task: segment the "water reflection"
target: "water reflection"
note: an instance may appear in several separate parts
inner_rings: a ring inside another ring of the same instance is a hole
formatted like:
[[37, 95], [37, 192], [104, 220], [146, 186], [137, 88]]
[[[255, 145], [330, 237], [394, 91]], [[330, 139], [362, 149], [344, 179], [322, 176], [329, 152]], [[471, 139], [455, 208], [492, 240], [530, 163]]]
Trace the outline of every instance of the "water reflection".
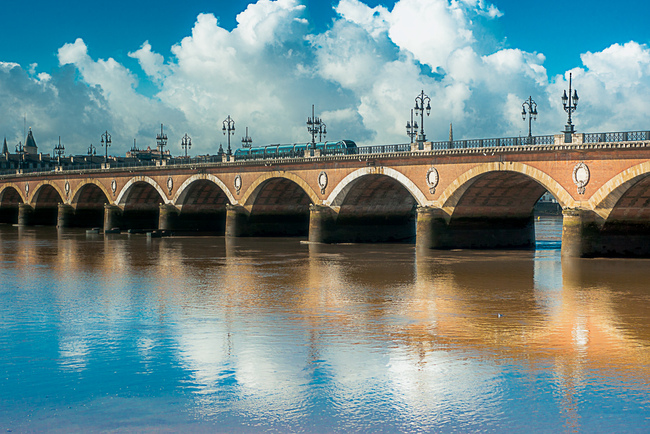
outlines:
[[[335, 431], [355, 430], [524, 429], [532, 422], [567, 430], [584, 430], [622, 423], [644, 423], [649, 388], [650, 298], [646, 284], [650, 271], [645, 260], [560, 260], [559, 250], [483, 252], [479, 251], [420, 252], [411, 246], [375, 245], [312, 245], [294, 239], [150, 238], [139, 236], [86, 237], [83, 231], [9, 227], [0, 229], [0, 273], [5, 284], [0, 301], [0, 342], [15, 357], [0, 356], [0, 365], [10, 377], [18, 369], [13, 360], [37, 360], [32, 389], [6, 379], [4, 398], [11, 392], [28, 402], [43, 391], [43, 379], [54, 390], [67, 390], [71, 375], [94, 396], [124, 396], [125, 390], [149, 400], [179, 394], [169, 411], [184, 412], [191, 421], [219, 422], [222, 429]], [[609, 419], [597, 418], [594, 409], [604, 403], [614, 406]], [[39, 429], [26, 423], [22, 428]]]

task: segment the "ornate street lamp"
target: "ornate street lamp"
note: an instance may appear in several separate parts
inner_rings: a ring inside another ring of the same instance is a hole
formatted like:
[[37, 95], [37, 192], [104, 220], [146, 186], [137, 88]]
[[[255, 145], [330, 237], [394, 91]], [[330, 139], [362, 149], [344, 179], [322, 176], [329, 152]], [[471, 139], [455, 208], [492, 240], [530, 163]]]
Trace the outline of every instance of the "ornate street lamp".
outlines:
[[[429, 117], [431, 109], [430, 103], [431, 99], [426, 95], [424, 94], [423, 89], [420, 95], [416, 96], [415, 101], [415, 116], [421, 116], [420, 133], [417, 138], [417, 143], [422, 143], [426, 141], [426, 137], [424, 131], [424, 110]], [[424, 107], [426, 102], [426, 108]]]
[[101, 135], [101, 145], [106, 148], [105, 149], [105, 164], [107, 161], [108, 151], [108, 147], [110, 147], [112, 142], [111, 139], [111, 135], [106, 131], [105, 133]]
[[232, 154], [230, 142], [230, 135], [234, 135], [235, 129], [235, 121], [228, 114], [228, 116], [223, 122], [222, 130], [224, 135], [227, 135], [228, 141], [227, 155], [229, 156]]
[[164, 148], [167, 144], [168, 136], [164, 133], [163, 129], [163, 125], [161, 122], [161, 131], [159, 135], [158, 133], [156, 137], [157, 143], [157, 147], [160, 153], [160, 160], [162, 163], [163, 157], [163, 152]]
[[528, 137], [528, 144], [533, 145], [531, 126], [532, 128], [532, 120], [536, 120], [537, 114], [538, 114], [537, 110], [537, 106], [536, 101], [532, 100], [532, 96], [529, 96], [529, 99], [524, 101], [522, 105], [522, 118], [525, 122], [527, 115], [528, 117], [529, 128]]
[[562, 99], [564, 109], [568, 115], [568, 121], [565, 127], [565, 143], [572, 143], [572, 135], [575, 131], [571, 118], [572, 113], [576, 111], [577, 106], [579, 98], [576, 90], [574, 88], [572, 96], [572, 73], [570, 73], [569, 89], [568, 96], [565, 89]]
[[60, 162], [61, 156], [63, 156], [65, 152], [65, 146], [61, 144], [60, 135], [59, 137], [59, 141], [58, 145], [55, 146], [53, 152], [57, 157], [57, 163], [58, 165], [62, 164]]
[[185, 157], [187, 160], [188, 156], [188, 148], [191, 148], [191, 139], [186, 133], [182, 139], [181, 142], [181, 147], [184, 148], [185, 153]]
[[312, 105], [312, 116], [308, 117], [307, 124], [308, 132], [312, 135], [312, 139], [311, 144], [312, 149], [315, 149], [316, 142], [315, 141], [316, 134], [324, 134], [323, 129], [324, 124], [321, 119], [315, 116], [314, 105]]
[[23, 166], [23, 162], [25, 153], [24, 145], [20, 141], [16, 146], [15, 150], [19, 157], [18, 165], [19, 165], [18, 169], [22, 170]]
[[248, 134], [248, 127], [246, 127], [246, 133], [244, 137], [243, 136], [241, 140], [242, 142], [242, 148], [251, 148], [252, 144], [252, 139]]
[[321, 119], [321, 122], [319, 128], [319, 142], [323, 142], [323, 137], [326, 136], [327, 132], [326, 129], [326, 125]]
[[411, 114], [411, 118], [410, 123], [408, 120], [406, 126], [407, 134], [410, 138], [410, 143], [413, 143], [413, 138], [417, 135], [418, 125], [416, 121], [414, 121], [413, 116], [413, 109], [410, 110]]

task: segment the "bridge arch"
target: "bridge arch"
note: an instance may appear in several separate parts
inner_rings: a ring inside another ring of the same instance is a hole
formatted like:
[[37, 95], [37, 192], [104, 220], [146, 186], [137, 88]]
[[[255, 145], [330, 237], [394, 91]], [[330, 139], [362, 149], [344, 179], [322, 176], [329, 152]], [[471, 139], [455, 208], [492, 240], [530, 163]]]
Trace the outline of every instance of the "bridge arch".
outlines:
[[251, 205], [255, 202], [265, 183], [273, 178], [283, 178], [293, 182], [299, 186], [307, 195], [312, 203], [316, 204], [321, 201], [316, 193], [306, 181], [297, 175], [290, 172], [282, 171], [274, 171], [262, 175], [257, 178], [245, 192], [242, 198], [241, 203], [245, 205]]
[[310, 212], [310, 204], [320, 204], [318, 196], [305, 180], [294, 173], [282, 171], [273, 171], [258, 177], [251, 185], [243, 196], [241, 203], [246, 211], [247, 217], [246, 233], [250, 236], [307, 236], [309, 232]]
[[15, 224], [18, 220], [18, 210], [19, 204], [24, 203], [24, 198], [22, 194], [22, 189], [17, 185], [13, 183], [8, 183], [0, 187], [0, 223]]
[[562, 185], [550, 176], [544, 172], [531, 166], [517, 162], [492, 162], [476, 166], [462, 174], [449, 184], [435, 203], [436, 206], [443, 209], [450, 216], [467, 191], [481, 176], [494, 172], [514, 172], [519, 173], [535, 181], [552, 194], [562, 208], [571, 207], [575, 207], [575, 201]]
[[352, 188], [361, 177], [369, 175], [384, 175], [394, 179], [402, 185], [413, 197], [419, 206], [424, 206], [430, 203], [419, 188], [405, 175], [395, 169], [384, 167], [367, 167], [355, 171], [346, 176], [332, 191], [323, 204], [335, 207], [341, 205]]
[[174, 195], [172, 202], [175, 206], [173, 227], [178, 231], [199, 232], [208, 232], [220, 235], [224, 235], [227, 215], [227, 206], [235, 203], [235, 199], [224, 183], [214, 175], [208, 174], [195, 174], [183, 182]]
[[237, 202], [235, 198], [224, 182], [217, 177], [211, 174], [195, 174], [184, 181], [178, 189], [171, 201], [175, 206], [181, 206], [183, 203], [189, 190], [194, 183], [198, 181], [205, 180], [210, 181], [220, 188], [227, 197], [230, 204], [234, 204]]
[[56, 182], [54, 182], [47, 180], [43, 180], [34, 187], [33, 188], [30, 201], [29, 202], [32, 206], [36, 205], [39, 200], [41, 193], [45, 190], [49, 189], [50, 187], [55, 190], [61, 200], [61, 203], [66, 203], [65, 197], [67, 197]]
[[164, 204], [170, 203], [165, 192], [161, 186], [153, 179], [147, 176], [137, 176], [130, 179], [123, 187], [117, 197], [115, 203], [121, 206], [125, 205], [129, 194], [134, 185], [138, 183], [146, 183], [152, 186], [159, 194]]
[[650, 181], [650, 161], [648, 161], [629, 168], [621, 172], [607, 182], [597, 191], [592, 196], [589, 201], [589, 206], [604, 220], [608, 219], [619, 204], [619, 201], [634, 188], [644, 188], [640, 184], [644, 182], [644, 178]]
[[79, 203], [82, 191], [92, 185], [96, 186], [98, 188], [102, 191], [106, 198], [108, 204], [112, 204], [111, 199], [112, 194], [104, 184], [98, 179], [91, 178], [87, 179], [80, 183], [78, 185], [75, 189], [70, 192], [70, 204], [75, 205]]
[[0, 199], [4, 197], [5, 192], [10, 191], [8, 190], [14, 189], [20, 198], [22, 203], [27, 203], [27, 200], [24, 194], [24, 192], [22, 188], [18, 185], [14, 183], [10, 182], [9, 182], [0, 186]]

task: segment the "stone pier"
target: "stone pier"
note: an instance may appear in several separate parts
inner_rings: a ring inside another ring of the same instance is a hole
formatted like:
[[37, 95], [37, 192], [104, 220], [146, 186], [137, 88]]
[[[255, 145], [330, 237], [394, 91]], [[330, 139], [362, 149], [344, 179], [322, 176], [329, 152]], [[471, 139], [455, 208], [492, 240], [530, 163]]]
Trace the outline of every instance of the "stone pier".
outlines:
[[104, 207], [104, 230], [106, 231], [116, 227], [120, 227], [122, 214], [122, 210], [119, 206], [106, 204]]
[[57, 228], [68, 228], [74, 225], [73, 224], [75, 209], [70, 205], [59, 203], [57, 209]]

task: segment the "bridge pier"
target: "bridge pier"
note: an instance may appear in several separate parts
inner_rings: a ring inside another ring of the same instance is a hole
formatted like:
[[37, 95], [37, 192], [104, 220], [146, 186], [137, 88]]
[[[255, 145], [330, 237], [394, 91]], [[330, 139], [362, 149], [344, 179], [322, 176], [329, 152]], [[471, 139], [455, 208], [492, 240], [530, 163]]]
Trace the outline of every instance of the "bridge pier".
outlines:
[[176, 230], [179, 214], [179, 210], [174, 205], [168, 204], [159, 204], [159, 217], [158, 230]]
[[68, 228], [72, 226], [74, 218], [75, 211], [73, 206], [67, 204], [59, 203], [57, 209], [57, 228]]
[[22, 203], [18, 205], [18, 218], [17, 222], [18, 226], [27, 226], [32, 224], [32, 217], [34, 212], [34, 208], [28, 204]]
[[453, 218], [448, 222], [448, 216], [442, 209], [430, 207], [419, 207], [417, 210], [416, 241], [417, 248], [440, 249], [489, 249], [512, 248], [532, 248], [535, 244], [534, 219], [533, 215], [525, 217], [506, 217], [502, 218], [480, 217], [461, 217]]
[[309, 234], [308, 238], [310, 242], [321, 243], [328, 243], [337, 242], [334, 238], [334, 233], [336, 225], [336, 213], [330, 206], [315, 205], [311, 204], [310, 207]]
[[422, 249], [430, 249], [451, 248], [448, 238], [449, 232], [446, 219], [447, 215], [442, 209], [430, 207], [418, 207], [416, 210], [417, 214], [416, 227], [416, 247]]
[[650, 257], [650, 222], [641, 220], [633, 221], [605, 221], [593, 211], [581, 209], [565, 209], [563, 212], [562, 257]]
[[115, 205], [105, 204], [104, 207], [104, 231], [110, 230], [115, 227], [119, 227], [121, 222], [122, 211], [119, 207]]
[[240, 205], [232, 205], [228, 204], [226, 207], [226, 214], [225, 237], [235, 237], [246, 236], [248, 233], [248, 223], [249, 213], [246, 208]]

